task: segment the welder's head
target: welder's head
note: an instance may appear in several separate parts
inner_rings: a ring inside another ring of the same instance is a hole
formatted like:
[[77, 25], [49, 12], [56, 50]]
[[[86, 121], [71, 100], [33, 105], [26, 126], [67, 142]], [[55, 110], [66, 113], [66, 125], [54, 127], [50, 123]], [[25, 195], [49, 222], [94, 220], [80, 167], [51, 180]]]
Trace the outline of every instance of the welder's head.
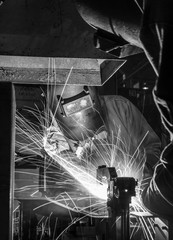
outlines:
[[58, 85], [53, 87], [51, 91], [51, 97], [52, 99], [51, 104], [52, 104], [51, 108], [60, 127], [64, 135], [69, 139], [76, 141], [82, 141], [86, 139], [94, 136], [104, 124], [102, 118], [101, 107], [99, 97], [97, 92], [97, 88], [93, 86], [69, 85], [63, 86], [65, 85]]

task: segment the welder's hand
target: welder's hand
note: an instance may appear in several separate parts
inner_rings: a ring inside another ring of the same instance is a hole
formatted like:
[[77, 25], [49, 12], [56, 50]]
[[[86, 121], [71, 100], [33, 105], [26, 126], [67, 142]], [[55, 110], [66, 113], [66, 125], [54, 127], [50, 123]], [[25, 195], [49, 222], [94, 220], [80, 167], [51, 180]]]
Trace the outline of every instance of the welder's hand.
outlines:
[[56, 152], [58, 154], [62, 152], [70, 149], [69, 145], [67, 141], [63, 135], [59, 128], [51, 127], [47, 129], [45, 138], [44, 139], [44, 148], [46, 152], [51, 152], [49, 151]]

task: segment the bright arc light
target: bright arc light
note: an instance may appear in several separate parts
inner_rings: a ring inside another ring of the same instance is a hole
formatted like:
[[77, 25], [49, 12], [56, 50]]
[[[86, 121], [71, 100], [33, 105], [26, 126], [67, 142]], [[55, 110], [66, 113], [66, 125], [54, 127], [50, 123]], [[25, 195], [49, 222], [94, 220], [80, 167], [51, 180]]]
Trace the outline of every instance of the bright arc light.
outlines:
[[56, 153], [56, 150], [52, 151], [51, 146], [49, 146], [48, 142], [44, 141], [45, 144], [46, 142], [45, 149], [49, 156], [62, 166], [67, 172], [81, 184], [84, 188], [88, 190], [88, 194], [89, 193], [98, 198], [102, 200], [107, 200], [107, 184], [101, 182], [97, 180], [97, 178], [89, 173], [87, 169], [84, 167], [80, 165], [80, 162], [76, 162], [76, 158], [71, 157], [70, 155], [66, 155], [66, 157], [61, 156]]

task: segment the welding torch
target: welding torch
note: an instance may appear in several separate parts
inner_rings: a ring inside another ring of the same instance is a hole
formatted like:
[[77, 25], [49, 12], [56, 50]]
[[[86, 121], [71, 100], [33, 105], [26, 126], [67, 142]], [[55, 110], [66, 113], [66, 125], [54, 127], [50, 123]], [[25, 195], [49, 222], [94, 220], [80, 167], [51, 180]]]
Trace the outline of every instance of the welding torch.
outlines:
[[104, 164], [103, 166], [99, 166], [97, 170], [97, 179], [101, 182], [107, 181], [108, 186], [107, 191], [107, 203], [108, 217], [111, 218], [121, 216], [121, 240], [130, 240], [130, 214], [129, 205], [131, 202], [131, 197], [136, 195], [135, 189], [137, 185], [137, 180], [131, 177], [118, 177], [118, 176], [114, 167], [106, 167]]

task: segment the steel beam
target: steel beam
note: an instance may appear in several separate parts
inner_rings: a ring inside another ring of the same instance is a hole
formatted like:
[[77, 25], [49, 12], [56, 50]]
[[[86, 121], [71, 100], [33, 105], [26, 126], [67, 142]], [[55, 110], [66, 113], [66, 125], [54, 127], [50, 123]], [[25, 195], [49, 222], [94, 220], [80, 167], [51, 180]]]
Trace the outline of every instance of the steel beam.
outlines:
[[76, 58], [58, 58], [36, 57], [14, 56], [0, 56], [0, 81], [26, 84], [25, 83], [33, 84], [31, 83], [42, 84], [71, 84], [94, 85], [103, 85], [127, 60], [113, 59], [112, 60], [106, 59], [98, 59]]

